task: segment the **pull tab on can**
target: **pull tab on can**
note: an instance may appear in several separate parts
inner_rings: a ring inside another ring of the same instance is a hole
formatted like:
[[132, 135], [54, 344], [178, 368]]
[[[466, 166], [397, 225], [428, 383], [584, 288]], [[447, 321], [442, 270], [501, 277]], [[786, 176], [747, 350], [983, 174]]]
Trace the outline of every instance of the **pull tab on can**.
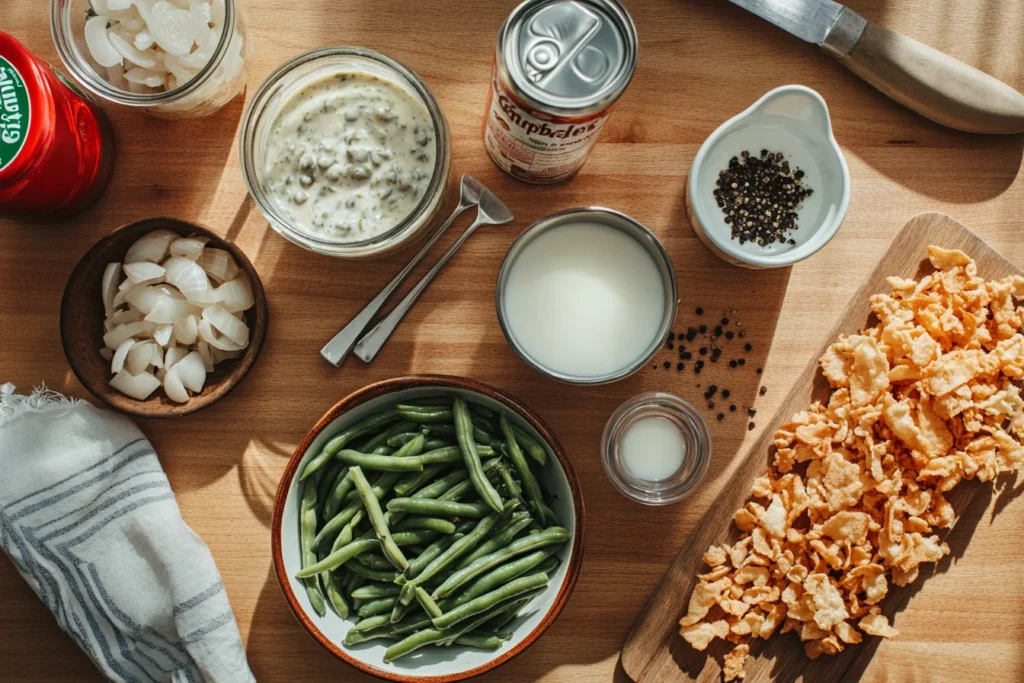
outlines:
[[527, 0], [510, 13], [499, 33], [484, 129], [484, 146], [497, 165], [511, 175], [528, 182], [544, 184], [559, 182], [575, 174], [585, 161], [613, 107], [633, 77], [637, 58], [637, 38], [634, 24], [625, 9], [615, 0]]

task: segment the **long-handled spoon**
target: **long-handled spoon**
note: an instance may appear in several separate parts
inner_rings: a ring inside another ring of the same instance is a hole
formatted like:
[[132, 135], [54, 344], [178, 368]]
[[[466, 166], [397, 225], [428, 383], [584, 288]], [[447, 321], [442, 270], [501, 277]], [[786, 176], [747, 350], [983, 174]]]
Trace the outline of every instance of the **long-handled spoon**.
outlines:
[[348, 355], [370, 322], [393, 292], [404, 280], [412, 270], [425, 256], [440, 237], [463, 211], [479, 204], [481, 195], [485, 188], [471, 176], [464, 174], [461, 181], [459, 204], [445, 222], [407, 265], [361, 311], [321, 349], [321, 356], [335, 366], [340, 366]]
[[499, 225], [508, 223], [513, 220], [513, 214], [492, 192], [481, 186], [481, 193], [477, 216], [475, 221], [413, 288], [388, 316], [363, 337], [359, 341], [354, 350], [355, 354], [366, 363], [372, 361], [401, 320], [440, 270], [477, 228], [483, 225]]

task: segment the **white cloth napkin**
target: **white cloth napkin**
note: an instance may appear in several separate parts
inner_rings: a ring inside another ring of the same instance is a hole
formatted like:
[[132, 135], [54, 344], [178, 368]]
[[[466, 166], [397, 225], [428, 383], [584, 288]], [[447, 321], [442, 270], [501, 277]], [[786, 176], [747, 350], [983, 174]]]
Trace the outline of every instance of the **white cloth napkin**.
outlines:
[[0, 385], [0, 545], [61, 626], [110, 680], [137, 683], [247, 683], [255, 680], [250, 671], [235, 619], [217, 568], [205, 543], [184, 523], [169, 483], [153, 448], [135, 424], [122, 415], [39, 388], [30, 396], [16, 395], [12, 384]]

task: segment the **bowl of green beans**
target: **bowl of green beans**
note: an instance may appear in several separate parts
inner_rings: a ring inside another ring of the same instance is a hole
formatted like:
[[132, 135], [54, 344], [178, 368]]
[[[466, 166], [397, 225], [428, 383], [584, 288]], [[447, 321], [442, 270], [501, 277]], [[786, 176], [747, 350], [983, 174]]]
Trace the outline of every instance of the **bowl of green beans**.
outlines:
[[288, 464], [276, 496], [272, 538], [275, 569], [287, 601], [301, 624], [327, 651], [366, 672], [392, 681], [449, 683], [479, 675], [515, 657], [543, 634], [565, 605], [578, 578], [583, 556], [584, 506], [575, 471], [551, 432], [536, 415], [502, 391], [472, 380], [445, 376], [413, 376], [384, 381], [357, 391], [334, 406], [305, 437]]

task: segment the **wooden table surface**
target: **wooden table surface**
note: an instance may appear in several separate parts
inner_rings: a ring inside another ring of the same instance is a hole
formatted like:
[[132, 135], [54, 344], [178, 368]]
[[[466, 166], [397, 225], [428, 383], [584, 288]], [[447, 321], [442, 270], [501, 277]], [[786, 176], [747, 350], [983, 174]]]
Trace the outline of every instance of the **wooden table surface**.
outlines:
[[[588, 512], [585, 564], [575, 594], [548, 633], [523, 655], [481, 680], [623, 681], [618, 648], [658, 579], [731, 472], [740, 450], [766, 428], [778, 401], [900, 226], [921, 210], [944, 210], [968, 225], [1011, 260], [1024, 265], [1024, 180], [1019, 179], [1024, 137], [977, 137], [946, 130], [898, 107], [810, 47], [721, 0], [634, 0], [627, 2], [640, 36], [639, 69], [585, 168], [576, 178], [560, 186], [535, 189], [505, 176], [490, 163], [479, 138], [496, 30], [515, 2], [442, 0], [411, 4], [402, 0], [247, 0], [254, 42], [249, 92], [280, 62], [312, 47], [352, 43], [383, 51], [415, 69], [433, 88], [452, 128], [455, 173], [469, 172], [496, 191], [517, 215], [513, 225], [481, 231], [437, 279], [371, 367], [353, 359], [339, 371], [322, 362], [317, 350], [400, 267], [405, 254], [377, 263], [351, 264], [308, 253], [278, 237], [249, 200], [239, 171], [235, 138], [244, 103], [241, 97], [212, 118], [168, 125], [125, 110], [112, 111], [119, 156], [112, 183], [98, 206], [73, 220], [50, 226], [0, 225], [0, 378], [26, 391], [39, 382], [71, 395], [88, 398], [65, 364], [58, 333], [59, 296], [75, 263], [100, 236], [125, 223], [156, 214], [197, 220], [236, 240], [262, 273], [272, 318], [263, 356], [238, 390], [216, 406], [175, 422], [142, 421], [172, 482], [185, 519], [208, 543], [219, 565], [259, 681], [365, 680], [360, 674], [319, 648], [291, 616], [271, 570], [269, 527], [272, 501], [285, 461], [308, 428], [339, 398], [371, 382], [412, 372], [470, 376], [505, 389], [536, 410], [557, 433], [580, 475]], [[612, 386], [582, 389], [558, 385], [531, 372], [507, 347], [495, 320], [492, 285], [506, 247], [533, 220], [562, 208], [598, 204], [624, 211], [648, 225], [664, 242], [677, 268], [681, 301], [677, 329], [693, 323], [698, 305], [707, 317], [739, 319], [753, 348], [743, 369], [712, 365], [702, 376], [650, 368]], [[853, 178], [853, 197], [843, 229], [824, 251], [791, 269], [752, 273], [723, 264], [700, 244], [687, 224], [682, 199], [686, 173], [701, 142], [714, 128], [774, 86], [802, 82], [825, 96]], [[880, 645], [864, 680], [1024, 680], [1024, 505], [1009, 492], [979, 496], [950, 540], [954, 551], [895, 621], [903, 636]], [[702, 405], [701, 383], [731, 388], [738, 411], [719, 424], [708, 410], [714, 444], [712, 467], [699, 494], [678, 505], [653, 510], [624, 500], [607, 482], [600, 463], [599, 442], [605, 420], [621, 401], [642, 391], [669, 390]], [[851, 0], [856, 11], [961, 58], [1022, 89], [1024, 85], [1024, 4], [1010, 0]], [[7, 681], [91, 681], [100, 678], [7, 561], [0, 564], [0, 679]], [[3, 0], [3, 27], [44, 59], [59, 64], [48, 29], [45, 1]], [[756, 409], [755, 430], [747, 431], [746, 408]]]

